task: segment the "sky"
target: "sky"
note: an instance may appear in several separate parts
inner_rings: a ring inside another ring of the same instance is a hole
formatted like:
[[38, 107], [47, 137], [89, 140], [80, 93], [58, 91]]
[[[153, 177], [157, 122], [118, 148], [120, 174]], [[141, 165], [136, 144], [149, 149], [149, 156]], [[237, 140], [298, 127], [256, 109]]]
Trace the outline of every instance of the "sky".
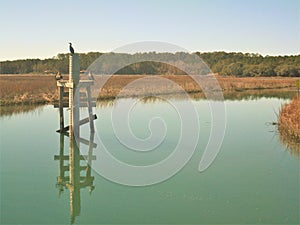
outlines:
[[300, 0], [88, 0], [84, 1], [54, 0], [0, 0], [0, 61], [31, 58], [51, 58], [60, 53], [68, 53], [68, 42], [72, 42], [76, 51], [84, 53], [93, 51], [104, 52], [110, 52], [121, 46], [142, 41], [159, 41], [174, 44], [193, 52], [197, 51], [204, 52], [221, 51], [258, 53], [264, 55], [300, 55]]

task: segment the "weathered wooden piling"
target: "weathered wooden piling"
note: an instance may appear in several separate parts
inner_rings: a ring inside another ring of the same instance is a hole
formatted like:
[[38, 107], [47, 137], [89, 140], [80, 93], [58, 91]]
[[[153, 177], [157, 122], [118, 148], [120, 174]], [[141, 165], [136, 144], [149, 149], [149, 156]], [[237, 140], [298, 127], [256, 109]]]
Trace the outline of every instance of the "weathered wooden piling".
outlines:
[[73, 85], [70, 85], [69, 96], [69, 120], [71, 124], [70, 125], [70, 133], [74, 132], [74, 134], [78, 137], [80, 136], [79, 131], [79, 103], [80, 105], [79, 98], [79, 90], [76, 90], [79, 88], [80, 70], [79, 58], [77, 54], [74, 54], [69, 56], [69, 83]]
[[60, 130], [62, 131], [64, 128], [64, 118], [63, 103], [64, 88], [63, 86], [59, 86], [58, 88], [59, 94], [59, 107], [60, 123]]
[[71, 224], [73, 224], [75, 220], [75, 217], [80, 215], [81, 207], [81, 201], [80, 190], [84, 188], [88, 187], [90, 192], [92, 192], [94, 188], [94, 176], [92, 176], [91, 171], [92, 161], [96, 160], [96, 155], [93, 155], [93, 149], [97, 147], [97, 145], [94, 141], [94, 134], [92, 131], [90, 134], [90, 139], [85, 141], [89, 148], [88, 155], [81, 155], [77, 142], [73, 139], [69, 147], [69, 155], [66, 155], [64, 151], [64, 137], [69, 135], [66, 133], [60, 133], [60, 148], [59, 155], [55, 155], [54, 160], [59, 160], [59, 175], [57, 178], [57, 186], [60, 195], [64, 189], [69, 189], [69, 196], [70, 214]]
[[91, 94], [91, 90], [90, 86], [88, 86], [86, 87], [87, 97], [88, 111], [90, 124], [90, 128], [91, 132], [94, 132], [94, 123], [92, 121], [94, 120], [93, 116], [92, 107], [91, 102], [92, 104]]
[[[91, 96], [91, 87], [94, 83], [94, 80], [80, 80], [80, 70], [79, 57], [76, 53], [69, 56], [69, 80], [58, 80], [57, 84], [59, 95], [58, 104], [54, 104], [54, 107], [59, 106], [60, 128], [57, 132], [60, 132], [60, 154], [54, 156], [54, 159], [60, 161], [60, 171], [59, 176], [57, 179], [57, 184], [60, 188], [65, 187], [70, 190], [70, 206], [71, 224], [73, 224], [76, 216], [80, 215], [80, 189], [89, 186], [91, 192], [94, 188], [93, 183], [94, 178], [91, 174], [91, 166], [92, 160], [96, 160], [96, 156], [92, 154], [94, 148], [98, 147], [94, 140], [94, 121], [98, 117], [92, 112], [92, 107], [96, 105]], [[80, 137], [80, 126], [89, 122], [90, 128], [90, 141], [86, 140]], [[83, 106], [88, 108], [88, 117], [80, 120], [80, 113], [79, 108]], [[64, 155], [64, 136], [69, 136], [69, 155]], [[89, 146], [89, 150], [88, 155], [80, 155], [80, 143], [84, 144]], [[64, 107], [69, 107], [69, 125], [65, 126], [64, 121]], [[81, 159], [87, 161], [87, 166], [81, 166], [80, 164]], [[83, 170], [87, 172], [85, 177], [81, 176], [81, 171]], [[85, 93], [80, 92], [81, 87], [85, 89]], [[68, 102], [63, 101], [66, 95], [68, 98]], [[65, 166], [65, 161], [69, 161], [69, 166]], [[65, 172], [69, 172], [69, 176], [65, 176]], [[83, 97], [85, 102], [81, 102], [81, 97]], [[64, 90], [68, 89], [68, 96]]]
[[[91, 87], [94, 83], [94, 80], [80, 80], [80, 67], [79, 58], [78, 54], [74, 54], [69, 56], [69, 80], [58, 80], [57, 85], [59, 93], [59, 99], [58, 104], [54, 104], [54, 107], [59, 107], [60, 123], [60, 129], [56, 131], [61, 133], [69, 131], [69, 133], [74, 135], [79, 138], [80, 136], [80, 126], [86, 123], [90, 122], [90, 128], [91, 132], [94, 132], [94, 120], [97, 119], [97, 115], [93, 115], [92, 107], [93, 107], [97, 104], [93, 100], [91, 94]], [[88, 107], [88, 117], [84, 119], [80, 120], [80, 114], [79, 107]], [[65, 126], [64, 121], [64, 107], [69, 107], [69, 125]], [[64, 98], [66, 89], [69, 89], [68, 96], [68, 102], [66, 102]], [[85, 94], [79, 91], [83, 88], [85, 89]], [[80, 101], [83, 95], [84, 101]]]

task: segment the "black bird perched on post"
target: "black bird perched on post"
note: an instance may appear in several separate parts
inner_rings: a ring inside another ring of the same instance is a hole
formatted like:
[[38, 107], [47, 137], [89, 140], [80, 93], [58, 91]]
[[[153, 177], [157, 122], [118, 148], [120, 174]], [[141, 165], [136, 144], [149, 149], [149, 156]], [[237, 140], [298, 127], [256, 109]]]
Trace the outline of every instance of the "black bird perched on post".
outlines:
[[69, 49], [71, 54], [74, 55], [75, 51], [74, 53], [74, 48], [72, 47], [72, 43], [69, 43]]

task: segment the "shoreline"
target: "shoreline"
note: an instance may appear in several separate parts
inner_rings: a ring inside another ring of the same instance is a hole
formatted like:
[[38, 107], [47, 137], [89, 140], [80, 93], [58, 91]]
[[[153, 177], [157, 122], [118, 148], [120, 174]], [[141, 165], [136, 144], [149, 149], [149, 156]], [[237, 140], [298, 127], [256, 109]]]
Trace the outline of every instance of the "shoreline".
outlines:
[[[142, 83], [143, 86], [139, 87], [128, 88], [119, 96], [121, 90], [132, 82], [147, 76], [143, 75], [114, 75], [106, 81], [104, 76], [96, 76], [96, 85], [95, 90], [97, 90], [97, 84], [105, 83], [100, 93], [93, 93], [94, 99], [101, 100], [109, 100], [118, 97], [136, 97], [144, 95], [147, 91], [149, 95], [171, 95], [178, 92], [178, 87], [176, 90], [175, 85], [179, 86], [192, 97], [194, 96], [199, 97], [204, 96], [204, 94], [196, 82], [186, 75], [160, 75], [148, 76], [150, 78], [165, 78], [172, 81], [174, 85], [161, 84], [160, 79], [154, 79], [154, 89], [148, 90], [148, 83]], [[27, 105], [37, 104], [36, 105], [54, 104], [58, 97], [55, 79], [53, 75], [35, 75], [0, 75], [0, 106]], [[235, 95], [245, 96], [253, 94], [255, 95], [261, 92], [269, 92], [275, 94], [285, 92], [296, 92], [295, 81], [300, 78], [268, 77], [249, 77], [245, 78], [235, 77], [225, 77], [215, 76], [225, 97]], [[204, 84], [212, 87], [212, 91], [214, 86], [209, 81]], [[67, 74], [63, 77], [67, 80]]]
[[284, 145], [291, 150], [291, 153], [295, 154], [299, 156], [300, 156], [300, 117], [299, 119], [300, 113], [300, 97], [298, 96], [299, 97], [294, 97], [291, 102], [284, 105], [282, 107], [280, 110], [278, 120], [278, 129], [280, 138]]

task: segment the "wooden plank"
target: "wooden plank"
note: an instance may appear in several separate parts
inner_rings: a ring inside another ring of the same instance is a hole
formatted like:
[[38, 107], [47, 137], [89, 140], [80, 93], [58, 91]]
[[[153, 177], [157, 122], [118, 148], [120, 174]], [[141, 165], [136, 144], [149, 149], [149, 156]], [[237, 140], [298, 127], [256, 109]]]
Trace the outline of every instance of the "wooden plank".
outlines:
[[[65, 171], [69, 171], [69, 166], [62, 166], [60, 169], [65, 172]], [[88, 166], [79, 166], [79, 169], [85, 171], [83, 170], [87, 170]]]
[[[61, 155], [63, 156], [59, 155], [55, 155], [54, 158], [54, 160], [69, 160], [69, 155]], [[79, 156], [80, 160], [87, 160], [89, 156], [87, 155], [81, 155]], [[96, 160], [96, 155], [93, 155], [91, 156], [92, 160]]]
[[[86, 92], [80, 92], [80, 97], [82, 98], [86, 98], [87, 97]], [[65, 91], [63, 94], [63, 97], [69, 97], [69, 91]]]
[[59, 107], [60, 123], [60, 129], [61, 131], [64, 127], [64, 118], [63, 103], [63, 99], [64, 87], [60, 87], [58, 88], [59, 90]]
[[[57, 81], [57, 86], [59, 87], [63, 86], [61, 87], [68, 87], [73, 88], [73, 84], [72, 80], [66, 81], [68, 80], [61, 80]], [[94, 85], [94, 80], [80, 80], [78, 84], [79, 84], [80, 87], [86, 87], [92, 85]]]
[[92, 145], [93, 148], [96, 148], [97, 146], [97, 144], [95, 143], [90, 143], [90, 141], [86, 139], [82, 138], [79, 138], [80, 143], [87, 145]]
[[[88, 107], [88, 103], [86, 102], [80, 102], [80, 106], [78, 107]], [[64, 101], [63, 104], [63, 108], [69, 108], [69, 102]], [[59, 108], [59, 103], [58, 101], [54, 101], [53, 104], [54, 108]], [[94, 107], [96, 107], [96, 102], [92, 101], [94, 102], [91, 102], [91, 106]]]
[[[91, 156], [93, 155], [93, 148], [92, 144], [94, 141], [94, 134], [95, 134], [94, 132], [90, 132], [89, 146], [88, 155]], [[89, 166], [87, 170], [86, 169], [86, 174], [87, 176], [91, 176], [91, 171], [92, 161], [90, 156], [88, 160], [87, 161], [87, 162]]]
[[73, 82], [63, 81], [57, 81], [57, 87], [60, 87], [73, 88], [74, 86]]
[[[60, 87], [74, 88], [74, 83], [69, 81], [70, 82], [66, 81], [57, 81], [57, 86]], [[87, 87], [93, 85], [94, 85], [94, 81], [92, 80], [83, 80], [78, 83], [78, 87], [82, 88]]]
[[90, 117], [88, 117], [79, 121], [79, 125], [82, 125], [89, 122], [91, 118], [93, 120], [97, 119], [97, 115], [95, 114]]
[[[95, 143], [90, 143], [92, 142], [88, 140], [83, 138], [79, 138], [79, 142], [83, 144], [88, 145], [93, 148], [97, 148], [97, 144]], [[67, 132], [62, 132], [60, 133], [66, 136], [69, 137], [69, 133]], [[60, 130], [55, 131], [58, 132], [60, 132]]]
[[91, 132], [94, 132], [95, 131], [94, 126], [94, 121], [92, 109], [93, 105], [92, 107], [92, 102], [91, 89], [89, 85], [87, 88], [86, 86], [87, 101], [88, 99], [87, 103], [88, 107], [89, 120], [90, 128]]
[[69, 82], [68, 81], [65, 85], [65, 87], [73, 89], [74, 88], [74, 84]]
[[62, 81], [57, 81], [57, 85], [58, 87], [62, 87], [73, 88], [74, 86], [72, 82]]
[[68, 81], [63, 80], [59, 80], [58, 82], [57, 80], [57, 87], [65, 87], [65, 85]]
[[[87, 117], [87, 118], [80, 120], [78, 125], [80, 126], [85, 124], [89, 122], [90, 120], [90, 117]], [[70, 126], [69, 125], [65, 127], [64, 126], [63, 130], [58, 130], [55, 132], [65, 132], [69, 130]], [[97, 119], [97, 115], [95, 113], [91, 118], [93, 120]]]
[[81, 80], [79, 83], [78, 87], [82, 88], [92, 86], [90, 85], [94, 85], [94, 81], [92, 80]]
[[[81, 176], [79, 177], [80, 181], [84, 181], [85, 179], [89, 178], [89, 177], [83, 176]], [[69, 176], [65, 176], [64, 179], [64, 181], [69, 181], [70, 177]], [[70, 184], [66, 184], [66, 185], [68, 188], [73, 186]], [[90, 177], [91, 178], [90, 179], [94, 180], [94, 177]], [[80, 183], [79, 185], [81, 185]]]
[[[64, 80], [60, 80], [56, 82], [56, 86], [59, 87], [64, 87], [73, 88], [74, 86], [72, 81], [70, 80], [68, 81]], [[80, 87], [87, 87], [93, 85], [94, 85], [95, 82], [92, 80], [81, 80], [81, 82], [80, 80], [78, 84], [79, 86]]]

